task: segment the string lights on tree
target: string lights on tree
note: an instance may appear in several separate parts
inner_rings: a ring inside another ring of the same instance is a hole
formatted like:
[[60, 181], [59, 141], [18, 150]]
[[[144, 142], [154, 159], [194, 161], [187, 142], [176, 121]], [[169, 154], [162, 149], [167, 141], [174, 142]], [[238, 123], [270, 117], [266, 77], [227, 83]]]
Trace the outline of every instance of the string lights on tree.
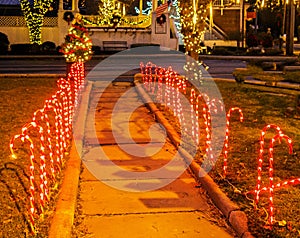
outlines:
[[183, 35], [183, 39], [185, 47], [187, 53], [190, 53], [193, 58], [198, 59], [198, 55], [201, 51], [202, 36], [204, 32], [205, 28], [205, 20], [209, 12], [207, 11], [210, 1], [206, 0], [189, 0], [187, 1], [180, 1], [180, 5], [181, 25], [182, 27], [181, 32]]
[[78, 13], [71, 27], [68, 32], [67, 36], [65, 38], [65, 42], [62, 46], [61, 51], [64, 55], [66, 59], [67, 62], [85, 62], [89, 60], [90, 60], [92, 53], [92, 42], [90, 38], [89, 37], [87, 29], [82, 25], [81, 17]]
[[182, 30], [181, 21], [180, 10], [178, 0], [174, 0], [173, 2], [172, 0], [172, 5], [170, 7], [170, 11], [169, 9], [170, 14], [170, 18], [174, 19], [174, 23], [176, 27], [177, 31], [179, 34], [180, 39], [182, 39], [181, 28]]
[[101, 0], [99, 3], [99, 7], [98, 14], [99, 12], [98, 23], [96, 24], [101, 25], [116, 26], [119, 22], [121, 18], [121, 12], [113, 0]]
[[27, 27], [28, 26], [30, 43], [35, 44], [33, 43], [39, 44], [43, 43], [41, 41], [42, 36], [41, 29], [43, 25], [43, 23], [44, 17], [46, 13], [51, 7], [53, 0], [42, 0], [44, 1], [38, 0], [31, 1], [29, 0], [20, 0], [21, 9], [24, 15]]
[[[143, 9], [142, 12], [143, 15], [149, 15], [151, 13], [152, 9], [152, 1], [147, 1], [146, 4], [147, 4], [147, 8]], [[138, 14], [140, 14], [140, 9], [137, 7], [135, 7], [135, 12]]]

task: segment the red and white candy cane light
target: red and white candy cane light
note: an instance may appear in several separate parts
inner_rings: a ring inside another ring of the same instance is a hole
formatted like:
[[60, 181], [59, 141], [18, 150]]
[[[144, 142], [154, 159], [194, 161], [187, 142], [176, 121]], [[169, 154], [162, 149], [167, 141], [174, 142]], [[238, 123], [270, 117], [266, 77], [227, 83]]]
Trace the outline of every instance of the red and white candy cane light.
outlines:
[[255, 203], [257, 204], [259, 200], [259, 192], [260, 194], [262, 175], [261, 177], [262, 172], [262, 168], [264, 151], [264, 138], [267, 130], [272, 128], [276, 130], [277, 134], [283, 134], [280, 127], [276, 125], [272, 124], [268, 124], [270, 125], [265, 126], [261, 132], [260, 140], [260, 144], [259, 155], [257, 161], [258, 161], [257, 174], [257, 182], [255, 192]]
[[284, 139], [286, 140], [289, 147], [289, 153], [291, 154], [293, 149], [292, 145], [292, 141], [288, 136], [281, 134], [277, 134], [271, 139], [269, 149], [269, 225], [272, 225], [274, 222], [274, 205], [273, 200], [274, 194], [273, 196], [274, 188], [273, 181], [274, 165], [273, 167], [274, 161], [274, 144], [277, 139], [281, 140]]
[[223, 168], [223, 176], [226, 177], [227, 173], [227, 161], [228, 157], [229, 143], [229, 127], [231, 115], [232, 112], [237, 111], [239, 112], [240, 116], [240, 121], [243, 122], [244, 117], [241, 109], [237, 107], [230, 108], [226, 116], [226, 129], [224, 145], [223, 152], [224, 161]]
[[[260, 140], [260, 147], [258, 159], [258, 167], [257, 171], [258, 171], [257, 183], [256, 187], [254, 191], [250, 191], [249, 193], [253, 193], [255, 196], [255, 204], [257, 205], [259, 201], [260, 194], [264, 192], [269, 192], [269, 217], [268, 222], [271, 229], [275, 221], [274, 214], [274, 190], [293, 185], [297, 185], [300, 184], [300, 178], [295, 178], [278, 182], [278, 183], [274, 184], [274, 145], [277, 140], [285, 139], [289, 148], [289, 153], [292, 154], [292, 140], [286, 135], [284, 135], [279, 127], [275, 125], [268, 125], [262, 129]], [[269, 185], [262, 187], [261, 185], [262, 175], [262, 168], [264, 149], [264, 138], [266, 131], [271, 128], [275, 129], [278, 133], [270, 140], [269, 151], [269, 170], [268, 168], [269, 176]]]
[[[9, 147], [11, 152], [12, 158], [16, 158], [16, 141], [20, 141], [24, 145], [29, 144], [29, 218], [29, 222], [32, 233], [35, 233], [35, 218], [38, 214], [43, 216], [45, 204], [50, 200], [48, 177], [50, 177], [54, 185], [57, 172], [59, 172], [63, 163], [64, 154], [70, 144], [72, 129], [72, 125], [73, 115], [80, 101], [80, 92], [84, 85], [84, 68], [82, 63], [74, 63], [71, 67], [70, 72], [67, 79], [59, 79], [57, 82], [58, 89], [54, 95], [49, 99], [45, 100], [44, 107], [34, 112], [31, 122], [24, 125], [21, 130], [21, 134], [15, 136], [11, 139]], [[39, 199], [35, 200], [36, 188], [39, 190]], [[35, 181], [35, 174], [38, 174], [39, 179]], [[33, 133], [38, 133], [37, 137], [33, 138]], [[39, 168], [38, 172], [34, 172], [36, 167]], [[37, 144], [40, 150], [35, 150]], [[50, 171], [50, 176], [47, 171]]]

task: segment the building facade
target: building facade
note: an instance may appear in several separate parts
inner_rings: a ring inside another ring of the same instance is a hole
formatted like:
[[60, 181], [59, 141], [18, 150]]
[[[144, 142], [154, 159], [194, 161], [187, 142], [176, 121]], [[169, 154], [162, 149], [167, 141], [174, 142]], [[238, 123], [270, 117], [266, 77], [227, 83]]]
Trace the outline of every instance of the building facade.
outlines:
[[[157, 44], [172, 49], [177, 49], [180, 42], [178, 30], [176, 28], [174, 19], [170, 18], [168, 11], [164, 12], [165, 20], [164, 22], [157, 21], [155, 10], [159, 4], [164, 3], [168, 0], [125, 0], [115, 1], [114, 6], [118, 10], [119, 18], [118, 23], [112, 26], [99, 23], [99, 0], [54, 0], [51, 6], [45, 16], [42, 31], [42, 42], [49, 41], [54, 42], [57, 46], [63, 43], [71, 22], [66, 19], [70, 14], [74, 15], [78, 13], [82, 14], [94, 45], [103, 47], [103, 41], [116, 40], [127, 41], [129, 47], [134, 44]], [[237, 0], [233, 2], [230, 0], [216, 0], [212, 5], [209, 18], [207, 22], [207, 29], [203, 39], [206, 41], [224, 41], [231, 33], [243, 31], [242, 22], [242, 4]], [[11, 44], [25, 43], [29, 43], [29, 35], [25, 20], [21, 10], [19, 0], [0, 0], [0, 31], [7, 35]], [[149, 15], [142, 13], [150, 7], [152, 8]]]

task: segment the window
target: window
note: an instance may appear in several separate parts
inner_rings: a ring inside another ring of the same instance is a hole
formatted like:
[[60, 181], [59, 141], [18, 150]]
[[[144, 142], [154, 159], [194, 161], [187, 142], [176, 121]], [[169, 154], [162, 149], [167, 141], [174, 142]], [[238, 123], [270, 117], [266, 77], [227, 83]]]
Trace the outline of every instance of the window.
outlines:
[[86, 1], [84, 0], [79, 0], [78, 3], [78, 5], [79, 13], [83, 15], [86, 15]]
[[63, 0], [63, 10], [72, 10], [72, 0]]

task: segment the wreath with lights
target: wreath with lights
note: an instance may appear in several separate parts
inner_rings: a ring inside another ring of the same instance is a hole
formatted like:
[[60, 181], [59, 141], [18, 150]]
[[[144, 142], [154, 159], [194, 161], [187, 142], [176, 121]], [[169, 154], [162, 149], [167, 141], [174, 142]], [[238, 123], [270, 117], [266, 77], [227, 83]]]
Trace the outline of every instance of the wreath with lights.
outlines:
[[166, 17], [163, 13], [162, 15], [156, 18], [156, 21], [159, 25], [163, 25], [166, 21]]
[[73, 22], [74, 16], [75, 15], [71, 12], [65, 12], [63, 16], [63, 19], [68, 22], [68, 25], [72, 20]]

